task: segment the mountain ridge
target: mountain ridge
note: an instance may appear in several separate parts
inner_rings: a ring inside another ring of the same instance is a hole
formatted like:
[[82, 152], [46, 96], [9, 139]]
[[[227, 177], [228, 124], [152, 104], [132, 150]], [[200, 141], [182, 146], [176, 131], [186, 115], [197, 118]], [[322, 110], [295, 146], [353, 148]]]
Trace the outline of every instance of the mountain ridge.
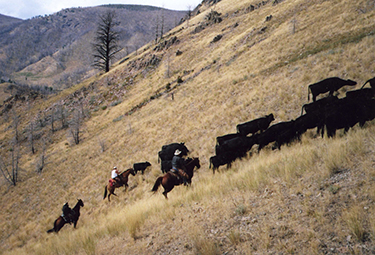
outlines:
[[[91, 66], [93, 53], [90, 44], [93, 40], [99, 15], [108, 10], [118, 11], [117, 18], [120, 24], [117, 28], [120, 36], [119, 41], [119, 46], [125, 49], [118, 55], [119, 59], [154, 39], [156, 32], [156, 23], [161, 21], [161, 16], [164, 15], [164, 28], [166, 32], [174, 27], [187, 13], [183, 11], [173, 11], [161, 8], [148, 6], [105, 5], [101, 6], [82, 8], [68, 8], [47, 16], [39, 16], [20, 22], [8, 23], [0, 28], [0, 64], [1, 70], [0, 76], [9, 78], [21, 84], [49, 86], [58, 89], [64, 89], [60, 86], [70, 86], [85, 77], [93, 75], [95, 70]], [[30, 72], [31, 65], [38, 66], [37, 62], [48, 56], [54, 58], [63, 69], [75, 69], [44, 75], [36, 71]]]

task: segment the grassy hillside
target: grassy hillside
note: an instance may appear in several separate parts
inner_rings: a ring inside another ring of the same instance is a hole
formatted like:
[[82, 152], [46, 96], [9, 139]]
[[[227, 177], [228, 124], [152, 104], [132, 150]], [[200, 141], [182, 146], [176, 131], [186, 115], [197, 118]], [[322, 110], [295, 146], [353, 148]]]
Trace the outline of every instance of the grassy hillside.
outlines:
[[[375, 172], [373, 167], [375, 146], [375, 127], [371, 121], [362, 128], [356, 126], [347, 133], [339, 132], [334, 139], [317, 137], [315, 130], [307, 131], [301, 141], [274, 151], [267, 147], [258, 154], [255, 149], [248, 158], [235, 162], [230, 170], [223, 167], [214, 176], [207, 161], [214, 153], [215, 137], [236, 131], [236, 124], [271, 113], [275, 114], [275, 123], [297, 118], [307, 100], [307, 85], [334, 76], [358, 81], [357, 88], [374, 76], [374, 6], [372, 1], [337, 1], [309, 0], [259, 1], [222, 0], [212, 7], [202, 6], [201, 13], [170, 32], [165, 38], [166, 44], [145, 46], [127, 60], [119, 61], [109, 74], [94, 77], [54, 97], [32, 102], [17, 112], [22, 120], [21, 127], [26, 127], [31, 117], [51, 114], [52, 105], [62, 104], [71, 111], [83, 106], [90, 114], [82, 127], [81, 141], [77, 146], [72, 142], [68, 129], [60, 129], [52, 134], [45, 128], [42, 135], [47, 138], [46, 163], [41, 173], [34, 173], [42, 152], [40, 140], [37, 154], [31, 154], [25, 141], [20, 162], [22, 178], [14, 188], [3, 181], [1, 188], [0, 242], [3, 254], [105, 254], [123, 252], [134, 254], [262, 254], [288, 253], [307, 254], [370, 254], [374, 252], [375, 210], [374, 204]], [[161, 173], [156, 157], [161, 145], [183, 141], [191, 151], [190, 156], [198, 156], [202, 167], [195, 172], [191, 188], [177, 187], [169, 193], [167, 201], [159, 191], [154, 195], [150, 191], [156, 179]], [[148, 160], [153, 167], [143, 175], [130, 176], [128, 192], [117, 190], [118, 197], [103, 201], [104, 188], [114, 164], [122, 171], [139, 162]], [[85, 203], [76, 229], [67, 225], [57, 234], [46, 234], [60, 213], [64, 202], [74, 205], [78, 197]], [[9, 155], [9, 141], [13, 135], [9, 122], [2, 121], [2, 157]], [[206, 19], [215, 10], [223, 20], [219, 24]], [[345, 88], [339, 91], [344, 96]]]

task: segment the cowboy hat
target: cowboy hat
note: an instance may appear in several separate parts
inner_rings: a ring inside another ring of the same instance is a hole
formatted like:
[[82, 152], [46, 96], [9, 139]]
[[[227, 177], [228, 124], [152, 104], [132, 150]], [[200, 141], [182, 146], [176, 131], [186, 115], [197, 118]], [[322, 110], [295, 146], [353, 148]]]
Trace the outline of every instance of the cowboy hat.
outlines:
[[178, 149], [177, 148], [174, 154], [175, 156], [176, 154], [176, 156], [181, 154], [181, 151]]

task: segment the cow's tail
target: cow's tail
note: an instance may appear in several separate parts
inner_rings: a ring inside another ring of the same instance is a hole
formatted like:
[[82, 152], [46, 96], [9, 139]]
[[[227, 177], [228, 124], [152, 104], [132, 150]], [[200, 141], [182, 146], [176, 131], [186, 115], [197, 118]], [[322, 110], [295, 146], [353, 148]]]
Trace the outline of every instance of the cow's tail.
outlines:
[[107, 197], [107, 192], [108, 194], [107, 187], [108, 186], [105, 186], [105, 188], [103, 200]]
[[151, 191], [154, 192], [156, 192], [161, 184], [163, 177], [159, 177], [159, 179], [158, 177]]

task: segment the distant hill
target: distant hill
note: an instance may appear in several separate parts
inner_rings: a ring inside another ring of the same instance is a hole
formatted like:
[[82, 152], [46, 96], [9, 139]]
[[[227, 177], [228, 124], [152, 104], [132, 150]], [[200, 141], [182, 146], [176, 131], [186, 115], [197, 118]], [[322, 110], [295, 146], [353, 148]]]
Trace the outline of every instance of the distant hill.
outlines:
[[163, 26], [163, 34], [177, 25], [187, 12], [182, 11], [174, 11], [150, 6], [134, 5], [106, 5], [97, 7], [79, 8], [68, 8], [47, 16], [39, 16], [23, 21], [2, 15], [0, 17], [0, 77], [9, 78], [23, 84], [53, 87], [57, 89], [68, 87], [94, 74], [95, 70], [91, 67], [92, 59], [92, 50], [91, 46], [100, 16], [108, 10], [115, 10], [120, 25], [116, 28], [120, 34], [120, 46], [124, 50], [118, 55], [119, 59], [132, 52], [155, 38], [158, 24], [158, 33]]
[[0, 14], [0, 26], [4, 25], [8, 25], [8, 24], [21, 22], [23, 20], [16, 18]]

